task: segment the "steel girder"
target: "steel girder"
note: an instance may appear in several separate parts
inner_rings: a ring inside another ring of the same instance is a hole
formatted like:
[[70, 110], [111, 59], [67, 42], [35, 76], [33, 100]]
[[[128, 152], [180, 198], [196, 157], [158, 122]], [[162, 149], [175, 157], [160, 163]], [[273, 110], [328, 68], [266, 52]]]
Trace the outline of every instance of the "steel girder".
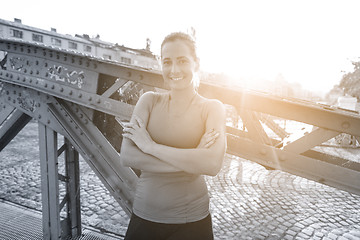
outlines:
[[[68, 138], [78, 152], [82, 155], [126, 211], [130, 212], [134, 186], [136, 182], [136, 176], [132, 170], [119, 166], [119, 139], [121, 143], [121, 134], [110, 135], [112, 129], [117, 129], [121, 132], [121, 128], [115, 119], [130, 119], [134, 104], [128, 104], [118, 91], [129, 87], [129, 81], [141, 84], [144, 91], [164, 87], [163, 80], [159, 72], [141, 68], [126, 66], [115, 62], [98, 59], [94, 57], [49, 47], [11, 40], [0, 39], [0, 48], [6, 55], [0, 70], [1, 102], [23, 112]], [[219, 99], [224, 103], [235, 107], [246, 129], [227, 127], [229, 153], [249, 159], [270, 168], [279, 169], [349, 191], [360, 194], [360, 168], [358, 162], [314, 151], [314, 147], [341, 133], [346, 133], [360, 139], [360, 113], [297, 99], [280, 97], [258, 92], [253, 92], [224, 86], [201, 83], [199, 90], [200, 94], [206, 97]], [[309, 133], [298, 136], [289, 133], [273, 120], [277, 118], [292, 120], [314, 126]], [[263, 125], [268, 126], [278, 137], [269, 137]]]

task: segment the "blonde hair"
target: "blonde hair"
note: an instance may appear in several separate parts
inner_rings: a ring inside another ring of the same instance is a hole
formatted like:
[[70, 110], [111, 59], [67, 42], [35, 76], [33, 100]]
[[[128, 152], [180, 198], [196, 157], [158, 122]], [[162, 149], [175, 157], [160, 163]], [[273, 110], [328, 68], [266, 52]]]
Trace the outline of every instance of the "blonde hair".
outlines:
[[[184, 42], [189, 47], [190, 51], [191, 54], [195, 61], [199, 64], [199, 59], [197, 55], [197, 51], [196, 42], [194, 38], [190, 35], [183, 32], [174, 32], [172, 33], [171, 33], [165, 37], [161, 45], [161, 58], [162, 56], [162, 50], [164, 45], [169, 42], [173, 42], [177, 40], [180, 40]], [[193, 77], [193, 80], [194, 88], [197, 90], [200, 84], [200, 79], [198, 74], [196, 72]]]

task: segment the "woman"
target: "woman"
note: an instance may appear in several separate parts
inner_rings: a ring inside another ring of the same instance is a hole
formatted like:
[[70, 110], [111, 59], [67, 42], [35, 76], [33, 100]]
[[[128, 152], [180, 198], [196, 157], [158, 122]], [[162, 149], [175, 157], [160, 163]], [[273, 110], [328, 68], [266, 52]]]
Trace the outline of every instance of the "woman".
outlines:
[[209, 210], [209, 197], [203, 175], [215, 176], [220, 170], [226, 147], [225, 132], [225, 110], [223, 105], [220, 101], [207, 99], [199, 95], [196, 90], [196, 73], [199, 69], [199, 60], [196, 54], [196, 44], [189, 35], [182, 33], [172, 33], [165, 38], [161, 46], [161, 54], [162, 72], [164, 80], [169, 86], [169, 92], [163, 93], [148, 92], [142, 95], [135, 107], [130, 123], [125, 123], [121, 156], [122, 165], [141, 170], [141, 175], [138, 182], [133, 207], [133, 214], [131, 218], [125, 239], [213, 239], [212, 225]]

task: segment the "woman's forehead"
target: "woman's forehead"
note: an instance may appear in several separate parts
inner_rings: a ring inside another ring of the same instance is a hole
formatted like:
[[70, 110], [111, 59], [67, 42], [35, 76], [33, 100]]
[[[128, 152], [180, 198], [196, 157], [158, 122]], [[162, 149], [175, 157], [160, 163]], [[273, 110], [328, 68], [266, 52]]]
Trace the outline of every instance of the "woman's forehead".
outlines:
[[192, 56], [191, 53], [191, 51], [189, 47], [185, 42], [180, 40], [175, 40], [177, 41], [171, 41], [164, 44], [162, 48], [162, 58], [168, 58], [179, 57], [183, 56], [188, 57]]

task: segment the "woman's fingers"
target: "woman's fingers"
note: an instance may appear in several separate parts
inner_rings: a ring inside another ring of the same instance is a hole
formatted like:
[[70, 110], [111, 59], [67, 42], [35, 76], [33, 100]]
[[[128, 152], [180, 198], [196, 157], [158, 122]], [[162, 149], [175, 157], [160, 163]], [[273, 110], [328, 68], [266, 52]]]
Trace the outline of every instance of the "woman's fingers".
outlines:
[[137, 116], [135, 116], [136, 123], [137, 123], [140, 128], [143, 128], [144, 126], [144, 124], [141, 118]]
[[208, 148], [213, 145], [216, 141], [216, 140], [219, 136], [220, 135], [219, 132], [214, 130], [215, 129], [211, 129], [204, 134], [198, 147]]

